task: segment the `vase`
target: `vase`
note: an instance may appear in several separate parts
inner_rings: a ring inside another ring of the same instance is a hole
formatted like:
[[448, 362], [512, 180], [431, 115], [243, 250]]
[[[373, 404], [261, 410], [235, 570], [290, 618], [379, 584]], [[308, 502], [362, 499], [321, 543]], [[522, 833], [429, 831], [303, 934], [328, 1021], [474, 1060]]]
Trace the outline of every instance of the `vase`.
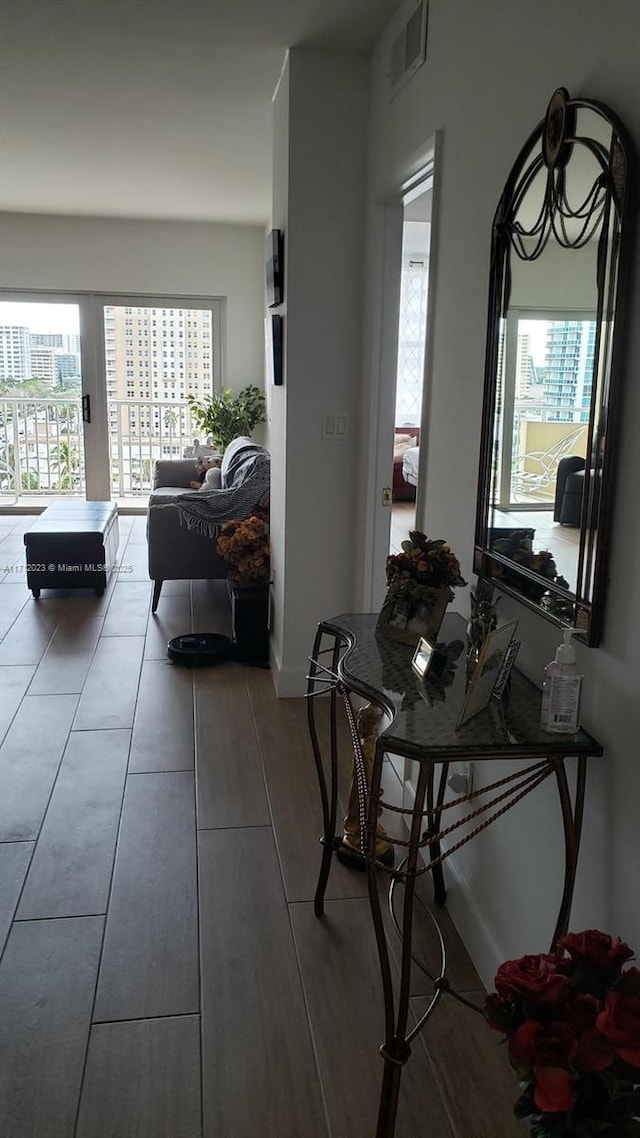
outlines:
[[246, 586], [238, 585], [230, 586], [232, 626], [232, 637], [234, 644], [236, 660], [243, 664], [268, 667], [269, 655], [269, 585], [265, 583]]
[[417, 602], [414, 597], [397, 592], [388, 593], [378, 618], [377, 627], [381, 634], [390, 639], [413, 646], [423, 637], [435, 644], [447, 606], [453, 598], [453, 593], [447, 585], [437, 588], [425, 588], [423, 596]]

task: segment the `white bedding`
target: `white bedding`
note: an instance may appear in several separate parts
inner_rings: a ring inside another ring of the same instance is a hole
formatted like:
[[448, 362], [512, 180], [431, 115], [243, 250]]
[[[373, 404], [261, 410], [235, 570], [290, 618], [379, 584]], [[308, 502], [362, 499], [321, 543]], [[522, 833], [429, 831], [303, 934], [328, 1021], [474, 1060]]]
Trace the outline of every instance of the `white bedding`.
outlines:
[[419, 455], [419, 446], [407, 448], [403, 456], [402, 473], [405, 481], [417, 487], [418, 483]]

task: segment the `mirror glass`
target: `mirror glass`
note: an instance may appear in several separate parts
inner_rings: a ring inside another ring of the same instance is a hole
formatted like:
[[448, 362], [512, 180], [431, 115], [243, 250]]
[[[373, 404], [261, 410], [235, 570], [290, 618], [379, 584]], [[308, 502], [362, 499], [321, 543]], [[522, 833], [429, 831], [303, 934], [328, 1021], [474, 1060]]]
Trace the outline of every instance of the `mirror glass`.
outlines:
[[589, 643], [597, 644], [602, 618], [608, 535], [607, 504], [611, 499], [614, 454], [614, 419], [626, 246], [623, 240], [629, 198], [628, 149], [620, 128], [605, 107], [570, 99], [563, 89], [553, 95], [545, 121], [534, 131], [514, 165], [498, 208], [493, 232], [485, 390], [474, 569], [477, 573], [559, 623], [581, 627]]

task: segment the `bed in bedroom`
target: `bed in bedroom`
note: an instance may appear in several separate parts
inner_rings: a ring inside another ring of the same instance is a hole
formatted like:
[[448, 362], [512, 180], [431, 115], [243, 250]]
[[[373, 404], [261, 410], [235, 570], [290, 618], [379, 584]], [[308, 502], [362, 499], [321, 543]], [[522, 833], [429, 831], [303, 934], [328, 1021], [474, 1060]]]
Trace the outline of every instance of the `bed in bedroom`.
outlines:
[[404, 474], [404, 457], [411, 450], [418, 450], [420, 429], [416, 427], [402, 426], [395, 428], [394, 439], [393, 482], [393, 490], [392, 497], [394, 502], [401, 501], [415, 501], [415, 488], [417, 484], [417, 473], [415, 482], [408, 480]]
[[419, 464], [419, 452], [420, 448], [416, 445], [408, 448], [404, 453], [402, 464], [402, 475], [405, 482], [415, 488], [418, 484]]

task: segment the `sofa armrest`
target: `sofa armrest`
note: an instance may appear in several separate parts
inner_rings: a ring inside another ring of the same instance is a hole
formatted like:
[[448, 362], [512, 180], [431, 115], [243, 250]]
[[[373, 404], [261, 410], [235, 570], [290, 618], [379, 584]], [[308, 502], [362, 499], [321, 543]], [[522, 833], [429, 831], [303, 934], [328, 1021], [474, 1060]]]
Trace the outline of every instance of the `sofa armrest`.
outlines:
[[564, 495], [567, 478], [572, 474], [584, 469], [586, 464], [584, 458], [575, 455], [571, 455], [564, 458], [559, 461], [557, 469], [553, 519], [557, 522], [561, 521], [562, 509]]
[[173, 460], [157, 460], [154, 468], [153, 490], [164, 486], [183, 487], [188, 488], [190, 481], [198, 479], [195, 461], [190, 459], [175, 459]]

